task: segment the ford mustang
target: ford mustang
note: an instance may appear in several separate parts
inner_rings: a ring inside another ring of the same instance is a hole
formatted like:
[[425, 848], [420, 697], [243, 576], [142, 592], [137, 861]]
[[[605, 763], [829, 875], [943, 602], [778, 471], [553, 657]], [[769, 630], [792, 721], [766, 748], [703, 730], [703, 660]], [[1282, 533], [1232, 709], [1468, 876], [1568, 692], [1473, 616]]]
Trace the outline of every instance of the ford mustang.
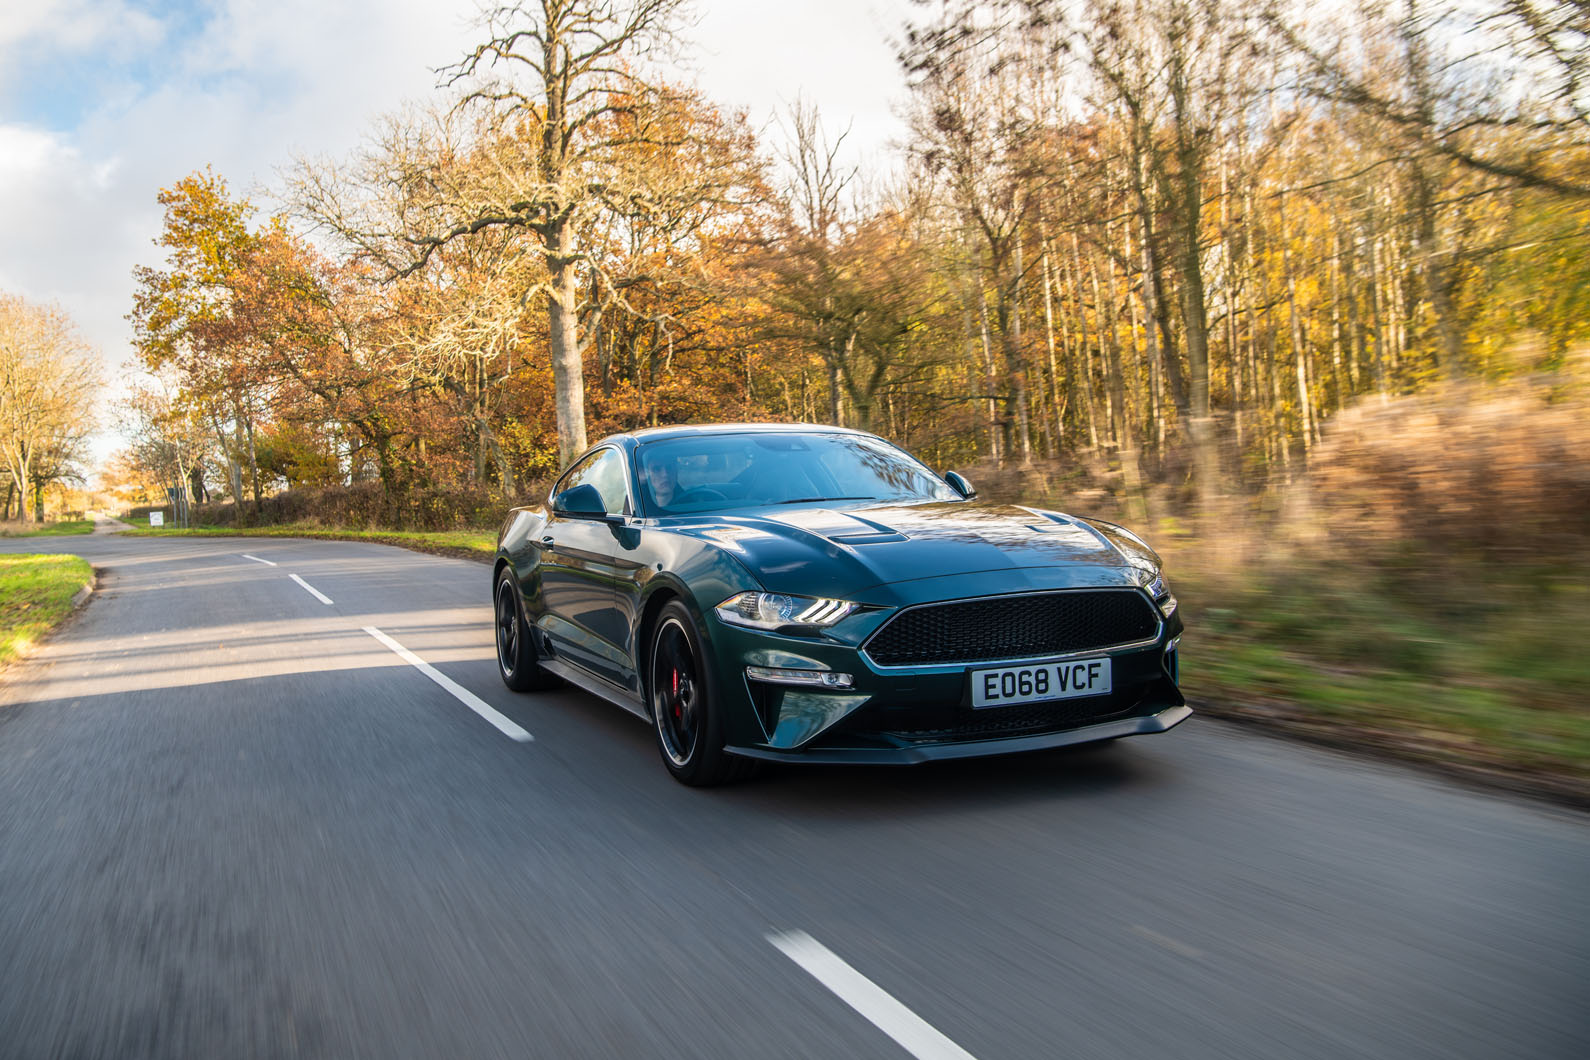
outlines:
[[1177, 685], [1180, 618], [1157, 554], [1132, 532], [1111, 523], [1022, 506], [980, 503], [968, 480], [954, 472], [939, 476], [900, 448], [865, 432], [823, 426], [759, 424], [667, 427], [608, 437], [584, 453], [557, 479], [545, 504], [513, 509], [500, 531], [493, 580], [497, 656], [501, 678], [513, 691], [540, 691], [566, 681], [629, 710], [652, 725], [665, 767], [683, 784], [712, 785], [744, 776], [758, 760], [837, 763], [908, 763], [1035, 750], [1168, 730], [1190, 714]]

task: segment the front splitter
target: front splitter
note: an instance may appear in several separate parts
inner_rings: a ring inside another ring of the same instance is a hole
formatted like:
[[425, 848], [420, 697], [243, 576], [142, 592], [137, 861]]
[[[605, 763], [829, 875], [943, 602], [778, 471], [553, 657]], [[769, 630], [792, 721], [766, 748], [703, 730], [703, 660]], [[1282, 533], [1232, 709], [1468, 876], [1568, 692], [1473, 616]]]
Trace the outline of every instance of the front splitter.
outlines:
[[961, 742], [906, 745], [890, 748], [820, 748], [792, 751], [775, 750], [752, 746], [726, 746], [726, 753], [769, 761], [814, 764], [901, 765], [1029, 752], [1095, 742], [1121, 737], [1165, 732], [1194, 713], [1189, 706], [1176, 706], [1153, 715], [1121, 719], [1054, 733]]

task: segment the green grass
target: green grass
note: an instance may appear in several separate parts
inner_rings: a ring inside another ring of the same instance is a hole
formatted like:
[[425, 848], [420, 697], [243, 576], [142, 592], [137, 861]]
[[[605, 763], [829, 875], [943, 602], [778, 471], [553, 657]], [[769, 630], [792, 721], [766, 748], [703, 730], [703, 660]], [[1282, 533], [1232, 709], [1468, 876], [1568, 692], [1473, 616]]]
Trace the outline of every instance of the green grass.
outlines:
[[78, 557], [66, 555], [0, 554], [0, 666], [10, 661], [71, 612], [71, 598], [93, 578], [90, 565]]
[[438, 532], [404, 531], [335, 530], [318, 527], [286, 525], [252, 528], [235, 528], [202, 526], [187, 529], [139, 527], [121, 532], [125, 535], [145, 537], [166, 537], [189, 536], [214, 537], [238, 536], [249, 537], [287, 537], [366, 541], [389, 544], [450, 554], [477, 555], [486, 559], [495, 554], [496, 532], [487, 530], [469, 530]]
[[70, 520], [47, 524], [33, 529], [24, 530], [0, 529], [0, 537], [26, 537], [75, 535], [92, 533], [94, 526], [93, 520]]
[[1299, 563], [1277, 570], [1216, 578], [1189, 568], [1173, 579], [1184, 608], [1183, 685], [1188, 694], [1219, 712], [1264, 716], [1266, 703], [1291, 722], [1325, 735], [1430, 760], [1445, 760], [1515, 775], [1549, 776], [1590, 801], [1590, 714], [1583, 691], [1590, 674], [1580, 631], [1590, 583], [1590, 564], [1568, 563], [1549, 571], [1483, 568], [1410, 578], [1404, 573], [1377, 573], [1361, 565]]

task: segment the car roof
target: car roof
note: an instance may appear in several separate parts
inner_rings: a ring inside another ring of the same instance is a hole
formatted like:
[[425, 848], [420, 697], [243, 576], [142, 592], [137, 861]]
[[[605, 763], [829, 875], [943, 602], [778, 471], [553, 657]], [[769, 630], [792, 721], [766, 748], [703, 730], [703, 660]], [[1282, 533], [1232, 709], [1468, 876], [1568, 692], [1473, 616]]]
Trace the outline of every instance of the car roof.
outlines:
[[644, 444], [681, 438], [756, 433], [780, 433], [811, 432], [862, 435], [866, 432], [831, 425], [800, 423], [726, 423], [722, 424], [696, 424], [674, 425], [647, 428], [608, 437], [602, 443], [627, 442], [634, 444]]

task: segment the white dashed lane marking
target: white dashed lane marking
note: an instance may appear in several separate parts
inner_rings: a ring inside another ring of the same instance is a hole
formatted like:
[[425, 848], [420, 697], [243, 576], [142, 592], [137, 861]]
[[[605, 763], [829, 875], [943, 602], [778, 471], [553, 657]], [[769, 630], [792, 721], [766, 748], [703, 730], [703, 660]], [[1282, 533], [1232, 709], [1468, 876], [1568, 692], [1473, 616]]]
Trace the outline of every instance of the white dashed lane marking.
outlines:
[[290, 578], [321, 602], [327, 605], [332, 605], [333, 601], [322, 593], [310, 585], [297, 574], [290, 574]]
[[429, 665], [418, 656], [375, 627], [363, 627], [365, 631], [452, 695], [511, 739], [521, 742], [530, 742], [533, 738], [530, 733], [507, 718], [478, 697]]
[[241, 554], [242, 558], [266, 565], [273, 566], [278, 566], [275, 562], [257, 557], [249, 554]]
[[971, 1055], [805, 932], [796, 931], [766, 936], [771, 943], [853, 1009], [881, 1030], [919, 1060], [975, 1060]]

